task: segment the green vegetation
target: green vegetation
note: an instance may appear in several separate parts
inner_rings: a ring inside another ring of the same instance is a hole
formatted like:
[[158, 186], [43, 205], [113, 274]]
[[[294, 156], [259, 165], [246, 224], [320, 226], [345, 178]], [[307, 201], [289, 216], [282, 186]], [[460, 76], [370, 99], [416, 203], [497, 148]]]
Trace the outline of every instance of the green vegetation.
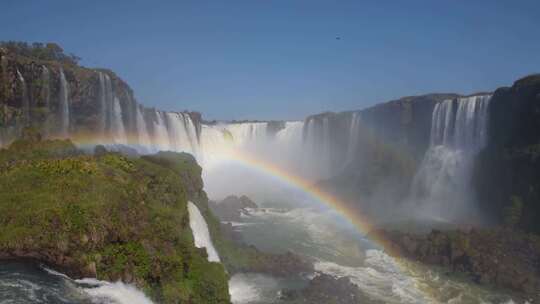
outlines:
[[27, 131], [24, 138], [15, 142], [8, 148], [0, 151], [0, 257], [32, 257], [57, 267], [71, 275], [84, 276], [94, 275], [105, 280], [121, 280], [136, 284], [154, 299], [164, 303], [229, 303], [227, 276], [221, 264], [208, 262], [204, 251], [194, 247], [187, 209], [187, 200], [193, 197], [200, 197], [202, 192], [201, 170], [190, 155], [167, 152], [141, 158], [127, 158], [115, 153], [102, 153], [92, 156], [81, 154], [69, 140], [42, 141], [34, 132]]
[[64, 53], [64, 51], [58, 44], [54, 43], [41, 43], [37, 42], [30, 44], [25, 42], [15, 41], [5, 41], [0, 43], [0, 47], [2, 47], [13, 53], [17, 53], [18, 54], [26, 57], [35, 58], [41, 60], [52, 61], [56, 61], [72, 65], [77, 65], [81, 58], [75, 55], [71, 54], [68, 55]]

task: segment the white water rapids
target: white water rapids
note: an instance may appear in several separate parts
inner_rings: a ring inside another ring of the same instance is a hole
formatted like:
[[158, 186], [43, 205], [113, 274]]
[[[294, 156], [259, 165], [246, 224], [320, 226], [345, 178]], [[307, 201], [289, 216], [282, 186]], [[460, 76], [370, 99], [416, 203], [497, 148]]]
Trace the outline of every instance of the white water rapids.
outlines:
[[9, 262], [3, 262], [0, 266], [0, 303], [5, 304], [31, 303], [42, 304], [153, 304], [153, 302], [134, 286], [120, 282], [107, 282], [89, 278], [77, 280], [72, 279], [66, 275], [41, 265], [31, 263]]

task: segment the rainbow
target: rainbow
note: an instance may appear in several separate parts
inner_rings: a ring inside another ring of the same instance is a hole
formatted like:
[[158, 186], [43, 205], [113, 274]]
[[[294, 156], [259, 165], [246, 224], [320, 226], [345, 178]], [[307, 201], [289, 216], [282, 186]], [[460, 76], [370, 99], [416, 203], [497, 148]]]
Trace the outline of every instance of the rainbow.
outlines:
[[[227, 160], [237, 162], [263, 174], [276, 178], [286, 184], [301, 190], [316, 201], [338, 212], [341, 217], [349, 222], [359, 233], [369, 237], [371, 241], [380, 246], [388, 253], [394, 256], [398, 255], [397, 250], [386, 241], [385, 238], [378, 234], [376, 228], [370, 221], [360, 210], [351, 208], [351, 204], [317, 187], [316, 183], [288, 171], [280, 166], [247, 153], [233, 147], [228, 147], [219, 151], [219, 156]], [[98, 144], [113, 144], [113, 139], [104, 139], [96, 140], [96, 136], [79, 134], [71, 139], [80, 147], [94, 146]], [[128, 146], [137, 140], [127, 142]], [[129, 139], [135, 136], [128, 136]]]
[[[288, 185], [301, 190], [316, 201], [336, 211], [342, 218], [346, 220], [361, 234], [369, 238], [369, 240], [380, 247], [389, 255], [394, 258], [397, 266], [405, 273], [410, 273], [413, 271], [405, 260], [399, 258], [399, 251], [393, 246], [381, 235], [377, 231], [376, 227], [370, 222], [368, 218], [357, 209], [353, 209], [347, 203], [336, 196], [329, 193], [318, 188], [316, 184], [302, 177], [287, 171], [283, 168], [275, 164], [246, 153], [237, 149], [229, 148], [219, 152], [220, 156], [227, 160], [237, 162], [251, 169], [272, 177]], [[79, 137], [73, 140], [80, 146], [87, 146], [96, 145], [95, 139]], [[421, 283], [415, 284], [430, 301], [428, 303], [437, 303], [436, 298], [431, 291], [421, 287]], [[412, 277], [415, 282], [417, 282], [416, 278]]]
[[227, 159], [238, 162], [265, 175], [269, 175], [279, 180], [288, 185], [292, 186], [301, 190], [316, 201], [338, 212], [341, 217], [346, 220], [361, 234], [369, 238], [373, 242], [381, 247], [389, 254], [397, 257], [398, 253], [395, 247], [388, 243], [384, 237], [377, 233], [377, 227], [371, 223], [369, 219], [359, 210], [351, 208], [351, 204], [348, 203], [334, 195], [320, 189], [317, 184], [300, 176], [290, 172], [275, 164], [261, 159], [237, 149], [232, 149], [227, 151], [222, 152]]
[[[391, 256], [396, 264], [403, 273], [412, 273], [414, 271], [406, 260], [399, 258], [399, 250], [378, 233], [376, 227], [369, 221], [370, 220], [357, 209], [352, 209], [346, 202], [331, 194], [318, 188], [316, 184], [299, 176], [289, 172], [282, 168], [270, 162], [260, 159], [241, 151], [235, 149], [226, 151], [226, 157], [231, 160], [236, 161], [262, 173], [276, 178], [288, 185], [293, 186], [301, 190], [317, 201], [336, 211], [345, 219], [356, 228], [357, 232], [367, 237], [373, 242], [384, 250], [384, 252]], [[411, 277], [414, 280], [416, 288], [423, 293], [429, 303], [439, 303], [434, 294], [431, 290], [424, 288], [417, 278]]]

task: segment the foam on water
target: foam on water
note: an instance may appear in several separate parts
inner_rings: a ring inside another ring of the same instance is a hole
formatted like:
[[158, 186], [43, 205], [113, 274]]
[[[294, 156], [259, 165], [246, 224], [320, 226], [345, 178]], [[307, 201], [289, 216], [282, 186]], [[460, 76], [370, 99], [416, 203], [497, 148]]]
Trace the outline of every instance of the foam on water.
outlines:
[[74, 281], [82, 285], [86, 285], [89, 286], [82, 289], [91, 296], [92, 302], [96, 304], [108, 304], [112, 302], [119, 304], [153, 304], [153, 302], [145, 296], [143, 292], [131, 285], [120, 282], [113, 283], [89, 278], [78, 280]]
[[361, 267], [348, 267], [326, 261], [320, 261], [315, 264], [315, 269], [321, 272], [340, 277], [349, 277], [353, 283], [370, 296], [386, 303], [424, 303], [429, 302], [419, 287], [416, 281], [404, 274], [392, 258], [379, 250], [372, 249], [366, 251], [365, 265]]

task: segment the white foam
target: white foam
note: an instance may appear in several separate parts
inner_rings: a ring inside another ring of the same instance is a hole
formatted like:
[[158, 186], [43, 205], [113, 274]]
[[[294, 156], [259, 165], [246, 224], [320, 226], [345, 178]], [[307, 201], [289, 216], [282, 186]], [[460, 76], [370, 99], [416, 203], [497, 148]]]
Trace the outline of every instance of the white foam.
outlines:
[[[49, 274], [60, 277], [67, 282], [74, 282], [78, 284], [77, 288], [90, 296], [90, 300], [94, 303], [99, 304], [154, 304], [151, 300], [145, 296], [145, 294], [134, 286], [120, 282], [110, 283], [112, 282], [103, 281], [93, 278], [86, 278], [74, 280], [64, 274], [41, 265], [41, 268]], [[31, 291], [38, 289], [40, 286], [32, 286]]]
[[194, 240], [196, 248], [205, 248], [207, 252], [208, 256], [208, 261], [213, 262], [221, 262], [218, 254], [212, 243], [210, 235], [207, 224], [204, 218], [195, 204], [188, 202], [188, 208], [190, 220], [190, 227], [193, 233]]
[[403, 273], [393, 259], [381, 251], [377, 250], [367, 250], [365, 264], [363, 267], [348, 267], [325, 261], [320, 261], [315, 264], [315, 270], [339, 277], [347, 277], [364, 292], [375, 299], [381, 300], [387, 303], [428, 303], [429, 301], [419, 287], [414, 279]]
[[271, 277], [259, 274], [236, 274], [229, 280], [229, 292], [231, 296], [231, 302], [235, 304], [264, 303], [274, 303], [279, 296], [280, 289], [276, 280]]
[[154, 304], [151, 300], [145, 296], [143, 292], [131, 285], [120, 282], [111, 283], [105, 281], [101, 281], [91, 278], [87, 278], [79, 280], [75, 280], [78, 284], [91, 285], [91, 287], [83, 288], [84, 291], [91, 296], [91, 302], [98, 304], [107, 304], [112, 302], [119, 304]]
[[63, 278], [65, 279], [72, 280], [68, 276], [62, 273], [58, 272], [43, 265], [39, 265], [41, 266], [39, 267], [48, 273], [52, 275], [58, 276]]

